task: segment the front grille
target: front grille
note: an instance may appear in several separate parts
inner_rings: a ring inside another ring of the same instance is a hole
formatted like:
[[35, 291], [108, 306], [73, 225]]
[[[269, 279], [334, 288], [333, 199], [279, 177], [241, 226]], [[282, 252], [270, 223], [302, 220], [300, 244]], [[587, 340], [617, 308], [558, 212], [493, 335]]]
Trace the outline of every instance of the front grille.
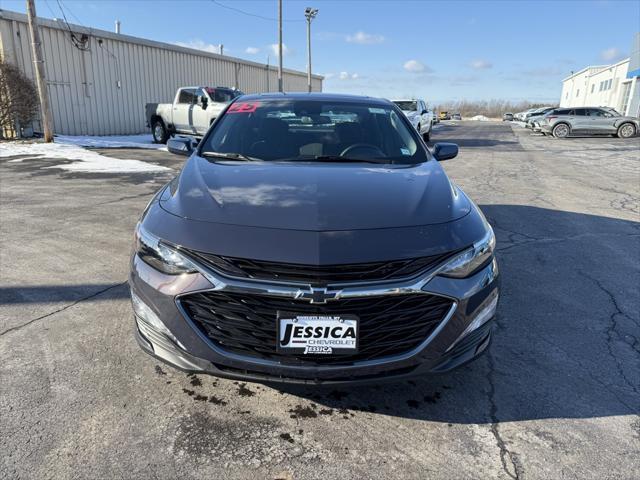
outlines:
[[[252, 357], [279, 361], [283, 363], [315, 365], [348, 364], [361, 361], [379, 359], [408, 352], [421, 344], [445, 317], [452, 305], [452, 301], [442, 297], [426, 294], [391, 295], [343, 299], [320, 305], [311, 304], [305, 301], [287, 298], [241, 294], [219, 291], [193, 293], [180, 298], [180, 303], [195, 325], [217, 346], [226, 351]], [[353, 314], [359, 316], [359, 352], [350, 355], [330, 356], [316, 356], [284, 353], [276, 351], [277, 333], [276, 324], [278, 311], [302, 314], [342, 315]]]
[[318, 286], [333, 283], [338, 283], [364, 281], [370, 282], [412, 277], [435, 267], [451, 256], [452, 252], [437, 255], [400, 260], [385, 261], [351, 264], [325, 265], [315, 265], [286, 263], [234, 258], [187, 250], [190, 255], [203, 264], [223, 274], [239, 277], [271, 281], [289, 281], [306, 283]]

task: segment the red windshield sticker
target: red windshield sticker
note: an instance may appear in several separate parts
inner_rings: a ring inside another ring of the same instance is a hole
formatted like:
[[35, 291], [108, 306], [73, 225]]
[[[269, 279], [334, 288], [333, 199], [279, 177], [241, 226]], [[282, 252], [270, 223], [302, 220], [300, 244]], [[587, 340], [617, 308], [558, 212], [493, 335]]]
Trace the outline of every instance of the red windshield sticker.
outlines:
[[260, 102], [238, 102], [231, 105], [227, 111], [227, 113], [251, 113], [255, 112], [258, 107], [260, 106]]

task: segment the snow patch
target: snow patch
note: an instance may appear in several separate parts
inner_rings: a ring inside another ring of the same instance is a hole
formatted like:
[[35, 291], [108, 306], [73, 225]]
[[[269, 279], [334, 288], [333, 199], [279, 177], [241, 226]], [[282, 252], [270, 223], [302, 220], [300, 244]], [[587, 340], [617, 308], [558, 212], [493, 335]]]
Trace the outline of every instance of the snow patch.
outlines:
[[61, 144], [65, 144], [95, 148], [146, 148], [151, 149], [166, 150], [166, 145], [158, 144], [153, 143], [153, 138], [151, 134], [141, 134], [139, 135], [113, 136], [76, 136], [56, 135], [55, 142]]
[[487, 117], [483, 115], [478, 115], [471, 117], [470, 120], [475, 121], [487, 121], [491, 120]]
[[170, 171], [170, 168], [137, 160], [111, 158], [75, 145], [52, 143], [26, 143], [9, 142], [0, 144], [0, 158], [15, 156], [25, 157], [9, 161], [15, 163], [33, 160], [47, 160], [54, 159], [69, 160], [73, 162], [43, 167], [49, 169], [60, 169], [77, 172], [102, 173], [140, 173]]

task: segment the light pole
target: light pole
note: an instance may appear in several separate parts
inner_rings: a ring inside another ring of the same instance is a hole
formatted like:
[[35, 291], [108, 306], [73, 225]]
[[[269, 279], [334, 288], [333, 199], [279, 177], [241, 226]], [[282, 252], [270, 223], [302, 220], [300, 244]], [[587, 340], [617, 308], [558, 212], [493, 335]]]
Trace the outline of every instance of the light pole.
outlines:
[[312, 92], [311, 69], [311, 22], [316, 16], [319, 10], [309, 7], [305, 8], [305, 16], [307, 20], [307, 45], [308, 55], [307, 74], [308, 88], [308, 92]]
[[283, 52], [282, 31], [282, 0], [278, 0], [278, 29], [279, 33], [278, 50], [279, 65], [278, 66], [278, 91], [283, 93], [283, 60], [282, 56]]

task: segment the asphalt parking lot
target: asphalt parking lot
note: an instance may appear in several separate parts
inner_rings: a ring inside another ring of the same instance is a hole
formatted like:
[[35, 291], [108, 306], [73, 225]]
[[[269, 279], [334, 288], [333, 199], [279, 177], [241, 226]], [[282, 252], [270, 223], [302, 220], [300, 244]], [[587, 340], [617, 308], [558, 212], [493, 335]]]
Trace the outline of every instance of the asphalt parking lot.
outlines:
[[[273, 387], [181, 373], [148, 357], [137, 347], [126, 281], [134, 226], [149, 197], [174, 173], [96, 174], [46, 169], [48, 159], [14, 162], [0, 158], [0, 478], [44, 478], [375, 479], [474, 478], [524, 479], [555, 478], [633, 479], [640, 469], [640, 139], [593, 138], [551, 139], [503, 122], [449, 122], [434, 130], [433, 141], [456, 141], [462, 149], [458, 158], [443, 163], [449, 175], [477, 202], [495, 228], [503, 283], [499, 316], [490, 353], [454, 373], [402, 383], [345, 389]], [[144, 160], [178, 169], [183, 159], [161, 151], [103, 149], [106, 155]]]

